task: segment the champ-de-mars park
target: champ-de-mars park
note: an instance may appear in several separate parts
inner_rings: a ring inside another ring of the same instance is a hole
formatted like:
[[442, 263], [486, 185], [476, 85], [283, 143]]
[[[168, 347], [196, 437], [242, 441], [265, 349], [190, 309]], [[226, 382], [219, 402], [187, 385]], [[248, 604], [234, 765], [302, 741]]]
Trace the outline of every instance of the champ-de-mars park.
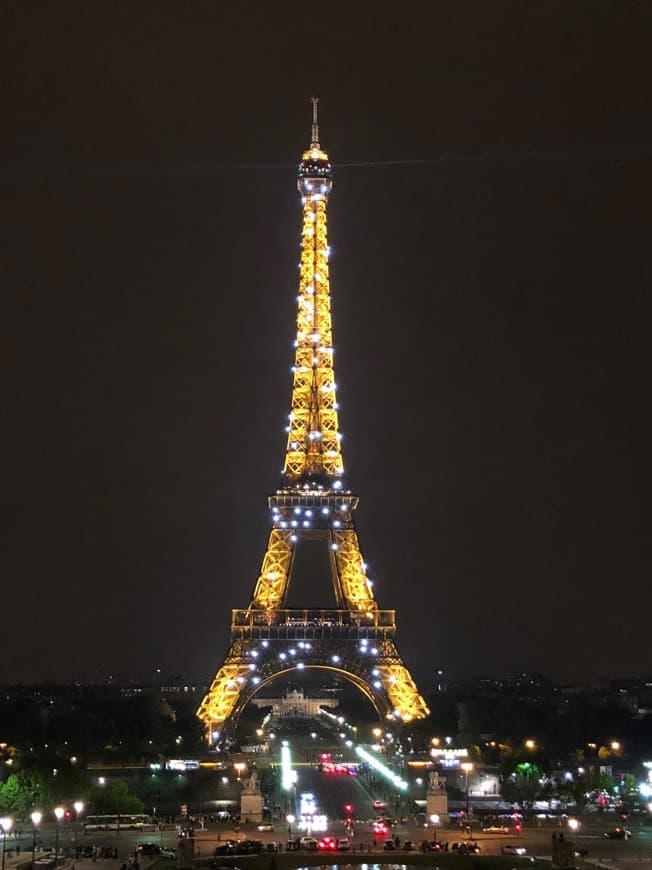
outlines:
[[6, 325], [10, 386], [3, 441], [8, 481], [0, 713], [1, 869], [223, 867], [265, 870], [333, 865], [519, 868], [642, 868], [652, 863], [652, 687], [648, 627], [649, 458], [645, 384], [650, 158], [643, 100], [642, 35], [652, 22], [644, 5], [443, 3], [371, 8], [139, 4], [102, 9], [73, 2], [3, 12], [9, 41], [0, 99], [8, 125], [0, 169], [6, 204], [4, 270], [12, 308]]

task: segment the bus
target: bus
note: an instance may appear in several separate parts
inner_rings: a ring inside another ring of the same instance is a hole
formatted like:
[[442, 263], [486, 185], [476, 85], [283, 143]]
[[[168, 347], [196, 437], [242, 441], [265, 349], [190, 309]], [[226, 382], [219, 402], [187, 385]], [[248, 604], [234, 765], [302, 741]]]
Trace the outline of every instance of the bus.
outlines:
[[119, 815], [89, 815], [84, 819], [83, 826], [85, 832], [97, 831], [122, 830], [155, 830], [156, 826], [153, 821], [151, 816], [142, 814], [123, 814]]

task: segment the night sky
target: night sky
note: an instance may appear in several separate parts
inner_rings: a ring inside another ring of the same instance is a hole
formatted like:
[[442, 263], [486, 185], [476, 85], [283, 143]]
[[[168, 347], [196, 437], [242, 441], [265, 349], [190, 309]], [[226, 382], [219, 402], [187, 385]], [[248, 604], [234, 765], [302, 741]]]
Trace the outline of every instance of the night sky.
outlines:
[[[358, 531], [381, 607], [398, 608], [400, 649], [419, 674], [443, 666], [451, 676], [532, 668], [565, 679], [650, 671], [650, 416], [650, 225], [652, 130], [650, 111], [652, 7], [644, 2], [488, 2], [372, 3], [62, 2], [4, 2], [0, 15], [0, 285], [2, 289], [2, 502], [0, 680], [65, 680], [111, 673], [213, 674], [227, 649], [231, 608], [248, 604], [269, 532], [266, 497], [279, 483], [290, 396], [300, 217], [295, 168], [309, 138], [310, 95], [320, 95], [321, 140], [336, 168], [329, 212], [337, 382], [347, 482], [359, 494]], [[307, 604], [329, 602], [306, 586]]]

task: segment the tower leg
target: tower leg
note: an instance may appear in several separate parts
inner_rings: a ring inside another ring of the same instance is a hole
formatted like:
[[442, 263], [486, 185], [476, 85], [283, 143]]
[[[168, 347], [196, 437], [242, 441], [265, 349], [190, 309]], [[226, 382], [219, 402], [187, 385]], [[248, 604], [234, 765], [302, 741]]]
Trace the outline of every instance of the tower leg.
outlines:
[[294, 551], [294, 546], [291, 540], [292, 531], [273, 528], [270, 533], [268, 544], [250, 606], [252, 609], [271, 610], [282, 608], [286, 595]]
[[214, 679], [196, 714], [206, 727], [207, 739], [211, 745], [217, 742], [223, 736], [224, 726], [231, 716], [250, 672], [249, 665], [245, 663], [237, 644], [233, 644], [225, 660]]

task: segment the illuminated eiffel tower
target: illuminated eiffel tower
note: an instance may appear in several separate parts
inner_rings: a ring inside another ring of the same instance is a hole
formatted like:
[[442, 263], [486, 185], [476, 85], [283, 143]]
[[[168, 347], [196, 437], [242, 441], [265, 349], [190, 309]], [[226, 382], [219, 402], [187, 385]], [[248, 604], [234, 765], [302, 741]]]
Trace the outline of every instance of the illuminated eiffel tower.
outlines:
[[[349, 680], [370, 700], [380, 717], [407, 722], [430, 713], [397, 649], [395, 610], [379, 610], [361, 553], [353, 517], [359, 498], [346, 488], [340, 441], [333, 359], [327, 235], [327, 205], [332, 186], [332, 172], [327, 153], [320, 147], [317, 117], [317, 101], [314, 97], [311, 145], [303, 154], [297, 177], [303, 212], [294, 380], [284, 470], [280, 488], [269, 499], [272, 530], [251, 601], [246, 609], [232, 611], [231, 647], [196, 714], [206, 726], [209, 743], [228, 745], [244, 707], [265, 684], [290, 671], [317, 668], [332, 671]], [[323, 541], [328, 550], [335, 600], [335, 609], [287, 609], [286, 601], [297, 544], [306, 539]]]

